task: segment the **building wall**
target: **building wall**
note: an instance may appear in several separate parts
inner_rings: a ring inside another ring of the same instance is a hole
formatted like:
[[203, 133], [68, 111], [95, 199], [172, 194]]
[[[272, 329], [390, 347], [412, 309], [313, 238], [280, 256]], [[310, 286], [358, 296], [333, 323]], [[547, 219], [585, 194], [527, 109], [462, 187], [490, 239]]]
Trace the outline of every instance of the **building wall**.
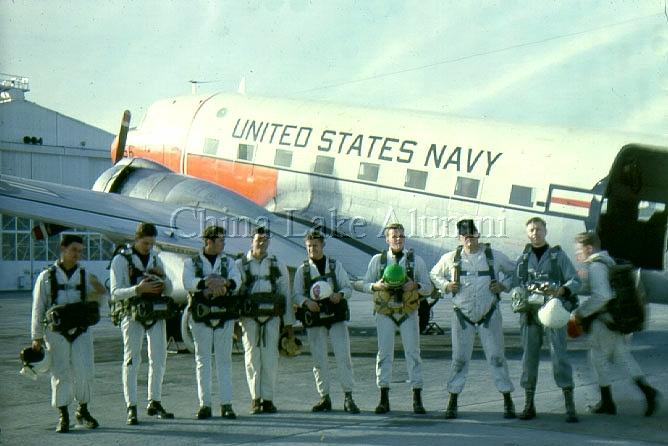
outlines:
[[[31, 102], [19, 100], [0, 104], [0, 173], [10, 175], [79, 187], [90, 188], [101, 173], [110, 166], [109, 146], [113, 140], [114, 135]], [[39, 222], [2, 214], [0, 218], [0, 290], [31, 289], [39, 273], [47, 266], [53, 263], [58, 256], [60, 235], [52, 237], [45, 241], [35, 241], [31, 235], [31, 229]], [[84, 265], [103, 281], [107, 280], [109, 259], [113, 249], [112, 243], [98, 234], [80, 231], [85, 243]], [[25, 136], [43, 139], [41, 144], [24, 143]]]

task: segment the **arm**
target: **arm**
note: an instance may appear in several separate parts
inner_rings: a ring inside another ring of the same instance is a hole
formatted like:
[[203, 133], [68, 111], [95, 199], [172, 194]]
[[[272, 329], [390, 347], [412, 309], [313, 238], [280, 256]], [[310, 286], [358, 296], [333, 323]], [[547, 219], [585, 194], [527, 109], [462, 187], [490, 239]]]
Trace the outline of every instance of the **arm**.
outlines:
[[612, 291], [609, 284], [609, 272], [607, 266], [599, 262], [591, 262], [589, 265], [589, 286], [591, 290], [591, 294], [590, 298], [579, 306], [574, 312], [577, 317], [584, 318], [604, 310], [608, 302], [612, 297]]
[[182, 277], [183, 284], [186, 291], [191, 292], [196, 292], [200, 287], [201, 277], [195, 277], [195, 269], [193, 264], [192, 259], [186, 259], [184, 263], [184, 267]]
[[227, 292], [233, 295], [239, 294], [238, 293], [242, 283], [241, 272], [236, 262], [231, 257], [227, 259], [228, 263], [228, 280], [234, 282], [233, 288]]
[[503, 285], [504, 289], [503, 291], [509, 291], [512, 287], [514, 279], [516, 266], [515, 262], [511, 261], [508, 256], [507, 256], [501, 252], [495, 250], [493, 252], [494, 256], [497, 280], [498, 280], [499, 271], [503, 275], [503, 279], [498, 282]]
[[130, 281], [127, 260], [121, 255], [117, 255], [112, 261], [110, 276], [111, 299], [115, 301], [119, 301], [128, 299], [137, 295], [137, 285], [131, 286]]
[[44, 335], [44, 330], [45, 328], [43, 323], [47, 307], [47, 295], [49, 286], [48, 277], [48, 271], [45, 270], [39, 275], [33, 290], [32, 315], [31, 322], [31, 339], [39, 341], [41, 346]]
[[295, 319], [293, 310], [292, 305], [292, 301], [290, 291], [289, 277], [287, 267], [281, 262], [279, 262], [279, 267], [281, 275], [277, 282], [277, 286], [279, 291], [285, 298], [285, 312], [283, 318], [284, 325], [287, 327], [291, 327], [295, 323]]
[[450, 280], [451, 276], [450, 272], [451, 270], [451, 266], [448, 261], [448, 255], [445, 253], [433, 267], [430, 272], [430, 277], [436, 288], [440, 290], [444, 293], [446, 292], [446, 287]]
[[427, 296], [431, 295], [433, 289], [433, 285], [430, 279], [424, 260], [420, 256], [415, 256], [415, 282], [419, 285], [418, 292], [422, 296]]
[[374, 293], [373, 286], [378, 280], [378, 271], [380, 260], [380, 254], [378, 254], [373, 257], [369, 263], [365, 276], [364, 281], [364, 292], [371, 294]]
[[304, 265], [302, 264], [297, 269], [294, 277], [293, 286], [293, 292], [292, 301], [297, 305], [303, 305], [307, 298], [304, 288], [303, 273], [303, 269]]
[[341, 262], [337, 260], [336, 265], [336, 270], [335, 272], [339, 288], [339, 293], [341, 293], [344, 299], [349, 299], [352, 295], [352, 288], [348, 274]]
[[580, 291], [581, 283], [580, 279], [575, 268], [570, 260], [564, 252], [562, 251], [559, 256], [558, 263], [561, 270], [564, 282], [561, 286], [569, 289], [570, 294], [576, 294]]
[[162, 295], [167, 296], [171, 296], [173, 289], [172, 281], [166, 273], [162, 261], [156, 252], [151, 253], [155, 256], [156, 264], [161, 271], [164, 272], [163, 283], [164, 287], [162, 291]]

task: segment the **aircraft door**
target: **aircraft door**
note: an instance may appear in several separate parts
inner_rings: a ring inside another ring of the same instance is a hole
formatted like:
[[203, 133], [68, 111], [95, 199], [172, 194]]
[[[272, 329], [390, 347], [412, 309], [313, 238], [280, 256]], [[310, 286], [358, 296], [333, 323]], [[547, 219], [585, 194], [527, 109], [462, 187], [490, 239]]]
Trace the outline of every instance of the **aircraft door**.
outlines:
[[666, 267], [666, 247], [668, 212], [668, 148], [632, 144], [622, 147], [611, 168], [601, 205], [601, 210], [597, 228], [604, 249], [608, 250], [612, 256], [629, 260], [637, 266], [647, 269], [662, 269]]

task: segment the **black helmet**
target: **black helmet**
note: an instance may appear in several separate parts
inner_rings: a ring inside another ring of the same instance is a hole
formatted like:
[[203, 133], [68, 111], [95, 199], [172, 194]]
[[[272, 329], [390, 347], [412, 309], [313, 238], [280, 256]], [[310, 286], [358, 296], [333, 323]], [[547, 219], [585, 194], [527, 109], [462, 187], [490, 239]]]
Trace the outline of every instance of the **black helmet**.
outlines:
[[20, 356], [23, 366], [20, 372], [23, 375], [36, 379], [37, 374], [45, 373], [49, 370], [50, 364], [50, 357], [47, 349], [43, 348], [36, 352], [32, 347], [27, 347], [20, 352]]

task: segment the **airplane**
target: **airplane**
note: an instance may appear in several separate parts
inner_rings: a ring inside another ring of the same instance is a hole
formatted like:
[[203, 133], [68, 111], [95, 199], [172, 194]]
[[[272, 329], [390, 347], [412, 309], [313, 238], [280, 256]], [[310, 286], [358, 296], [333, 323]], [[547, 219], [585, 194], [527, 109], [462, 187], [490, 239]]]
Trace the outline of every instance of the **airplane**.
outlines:
[[[112, 166], [99, 177], [90, 191], [4, 176], [0, 176], [1, 211], [63, 225], [89, 228], [116, 238], [131, 236], [138, 218], [148, 218], [159, 224], [168, 273], [178, 278], [183, 253], [170, 258], [168, 251], [196, 250], [202, 243], [192, 236], [213, 218], [236, 231], [228, 240], [228, 251], [244, 252], [244, 228], [249, 224], [269, 223], [276, 238], [271, 247], [294, 268], [305, 258], [301, 238], [308, 227], [319, 226], [329, 233], [328, 253], [344, 260], [348, 271], [355, 277], [363, 276], [370, 256], [385, 247], [382, 229], [389, 222], [403, 222], [409, 243], [430, 265], [456, 246], [456, 221], [473, 217], [483, 237], [513, 258], [526, 243], [525, 221], [536, 215], [547, 221], [548, 240], [572, 254], [574, 235], [585, 230], [597, 230], [606, 249], [615, 257], [625, 258], [644, 269], [643, 278], [651, 301], [668, 302], [666, 239], [668, 183], [668, 137], [514, 125], [405, 110], [381, 110], [324, 103], [257, 97], [231, 93], [166, 98], [151, 105], [137, 127], [129, 129], [130, 113], [125, 112], [119, 133], [111, 147]], [[177, 294], [185, 299], [182, 286]]]

